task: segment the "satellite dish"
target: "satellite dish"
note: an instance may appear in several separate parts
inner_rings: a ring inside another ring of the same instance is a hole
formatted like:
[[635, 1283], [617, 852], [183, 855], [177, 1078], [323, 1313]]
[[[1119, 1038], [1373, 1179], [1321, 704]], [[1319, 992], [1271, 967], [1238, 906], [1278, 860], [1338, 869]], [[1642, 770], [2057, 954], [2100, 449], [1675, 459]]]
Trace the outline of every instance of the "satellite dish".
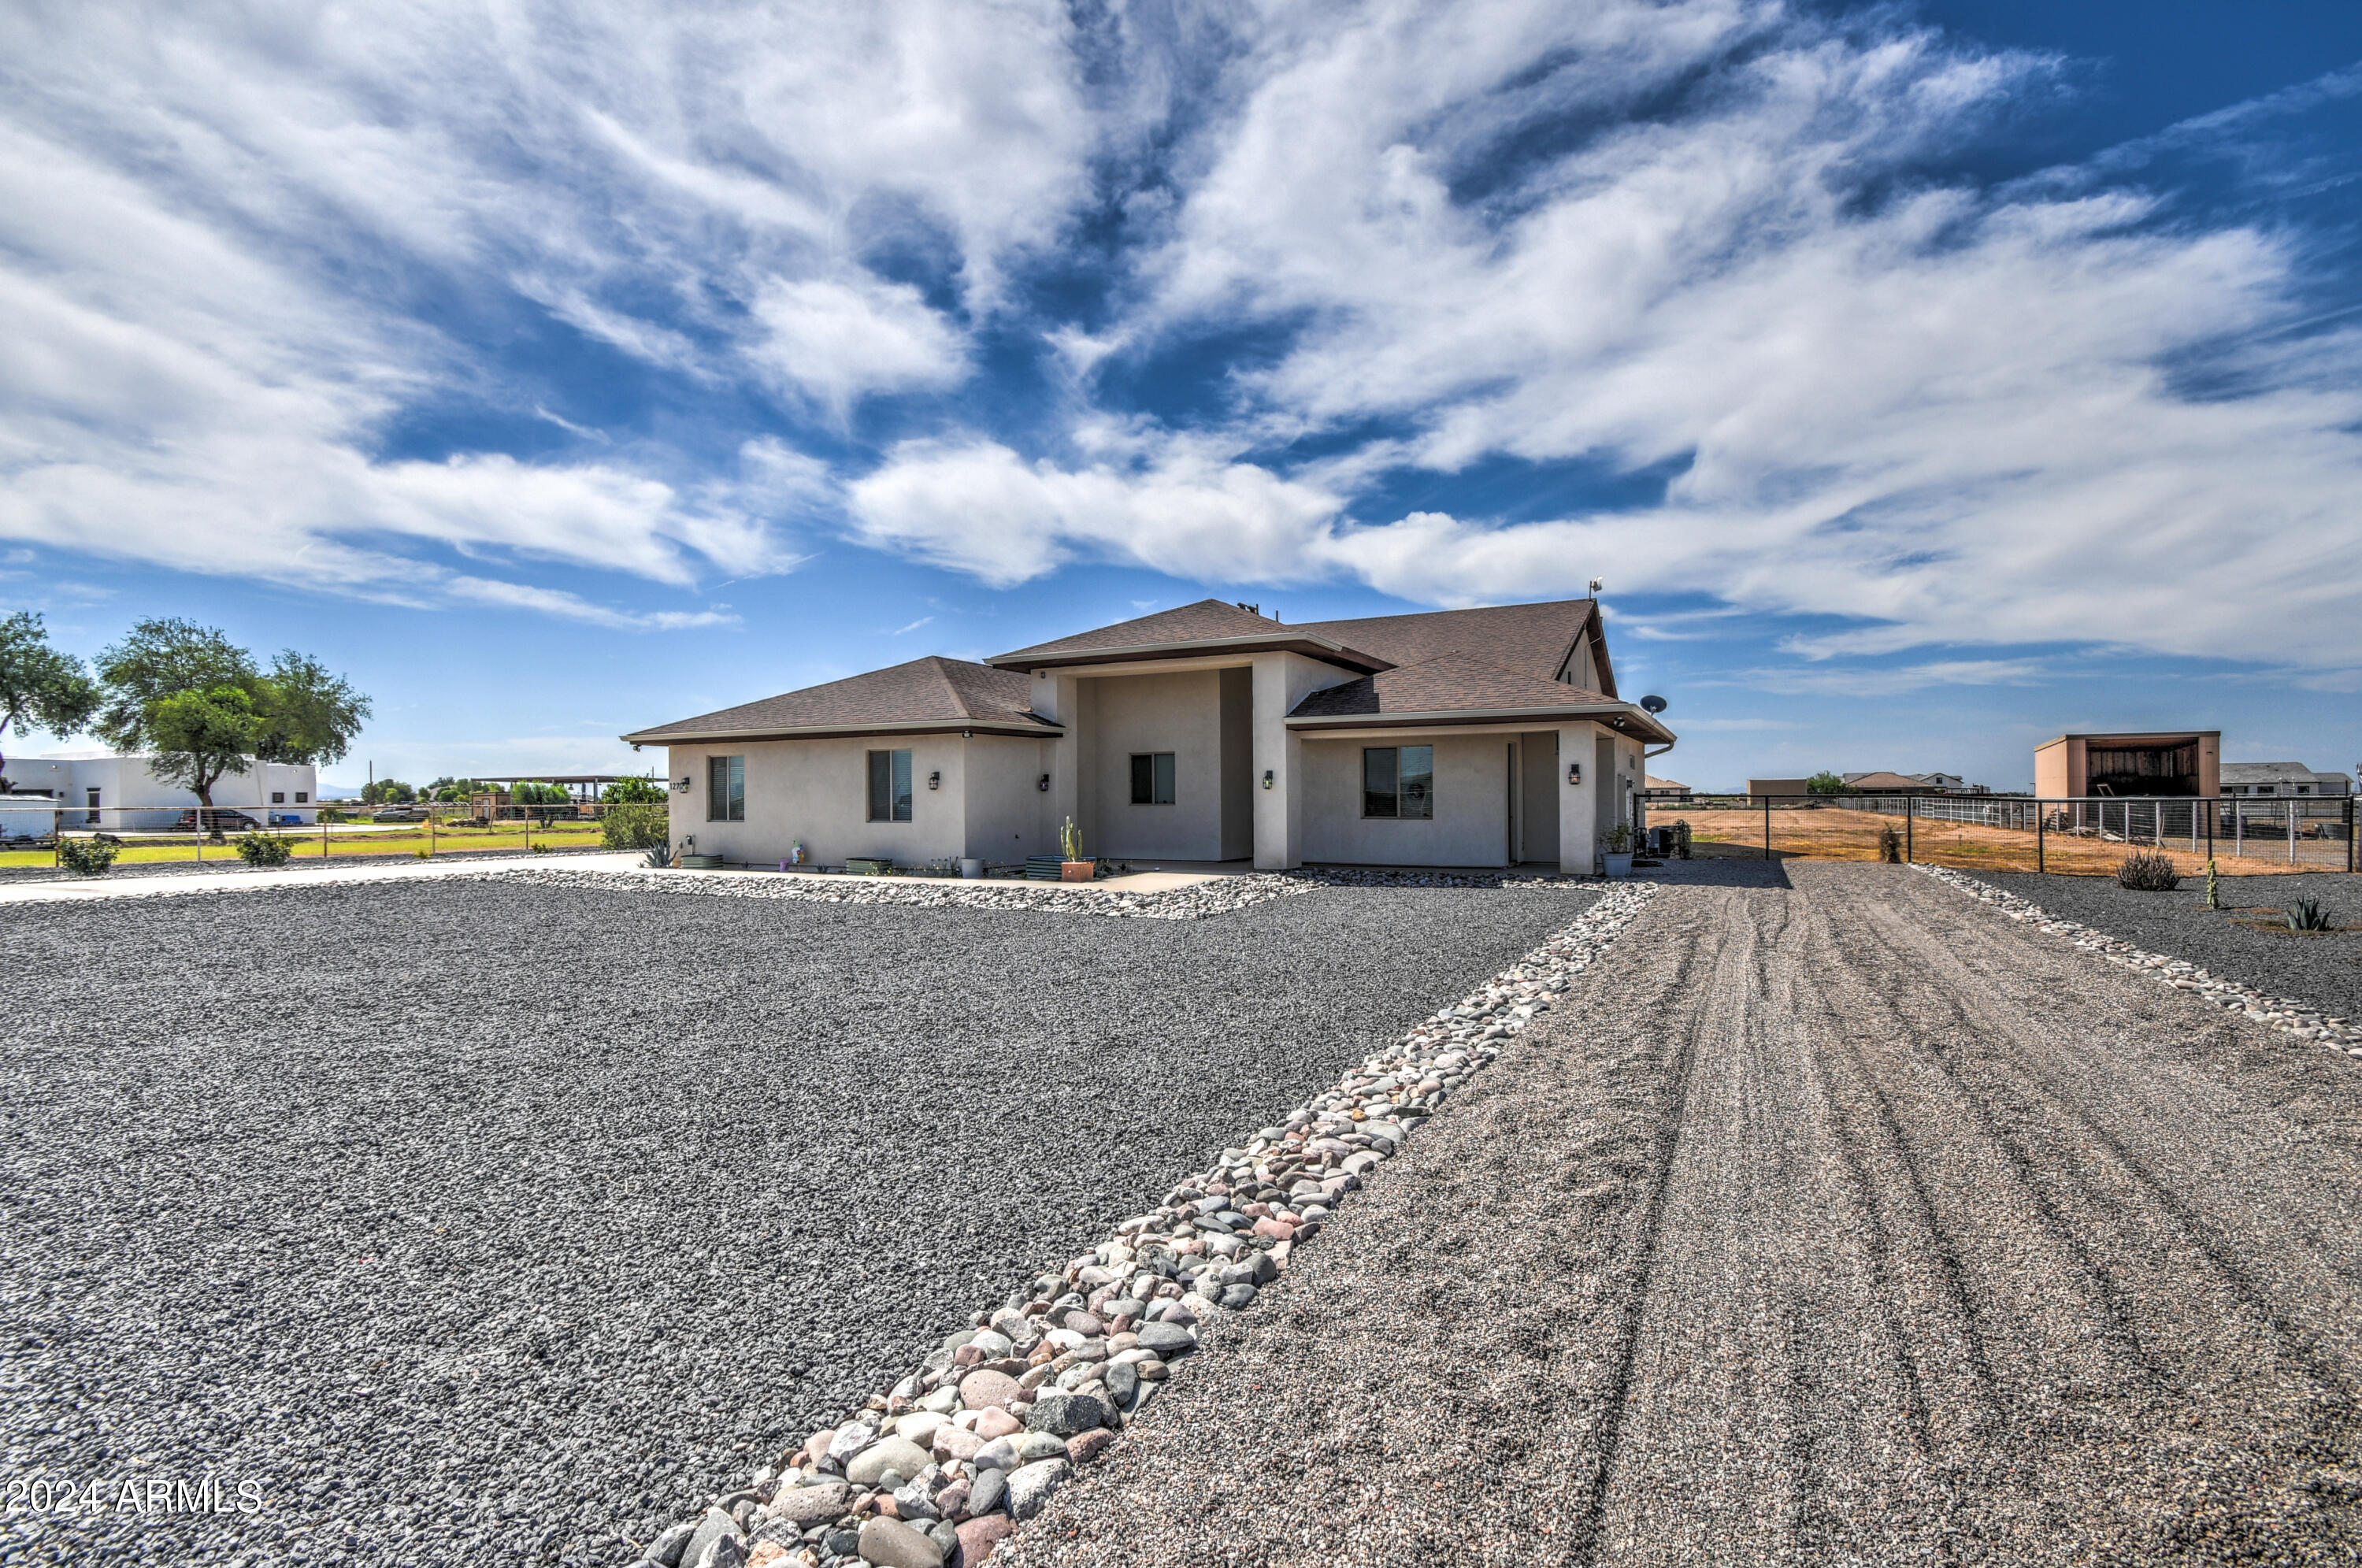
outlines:
[[1644, 710], [1651, 714], [1659, 714], [1664, 712], [1669, 704], [1662, 696], [1648, 695], [1642, 698], [1639, 704]]

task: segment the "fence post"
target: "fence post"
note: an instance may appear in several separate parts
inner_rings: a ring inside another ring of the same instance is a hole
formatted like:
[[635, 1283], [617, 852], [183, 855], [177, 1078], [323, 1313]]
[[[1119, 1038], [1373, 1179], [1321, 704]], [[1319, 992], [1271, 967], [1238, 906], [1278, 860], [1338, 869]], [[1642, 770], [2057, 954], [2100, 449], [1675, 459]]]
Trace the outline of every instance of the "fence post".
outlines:
[[2356, 854], [2354, 839], [2356, 822], [2355, 799], [2349, 792], [2343, 802], [2343, 813], [2348, 874], [2356, 870]]
[[1905, 794], [1905, 814], [1906, 823], [1905, 843], [1905, 864], [1913, 862], [1915, 857], [1914, 832], [1915, 824], [1915, 795]]
[[2047, 872], [2047, 813], [2043, 809], [2043, 803], [2038, 798], [2036, 801], [2037, 848], [2037, 873]]
[[1763, 857], [1766, 861], [1772, 859], [1772, 798], [1768, 795], [1764, 799], [1764, 840]]
[[2292, 797], [2283, 808], [2287, 824], [2287, 863], [2293, 865], [2297, 861], [2296, 849], [2297, 839], [2295, 805]]

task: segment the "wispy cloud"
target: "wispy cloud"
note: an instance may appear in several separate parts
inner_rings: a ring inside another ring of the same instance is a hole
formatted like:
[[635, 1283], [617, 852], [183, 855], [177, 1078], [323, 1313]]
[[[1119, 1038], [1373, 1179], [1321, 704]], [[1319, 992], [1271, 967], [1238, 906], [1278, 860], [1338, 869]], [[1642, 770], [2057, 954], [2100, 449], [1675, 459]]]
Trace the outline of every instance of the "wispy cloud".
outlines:
[[915, 631], [933, 623], [935, 617], [932, 615], [921, 617], [887, 634], [895, 636], [900, 636]]

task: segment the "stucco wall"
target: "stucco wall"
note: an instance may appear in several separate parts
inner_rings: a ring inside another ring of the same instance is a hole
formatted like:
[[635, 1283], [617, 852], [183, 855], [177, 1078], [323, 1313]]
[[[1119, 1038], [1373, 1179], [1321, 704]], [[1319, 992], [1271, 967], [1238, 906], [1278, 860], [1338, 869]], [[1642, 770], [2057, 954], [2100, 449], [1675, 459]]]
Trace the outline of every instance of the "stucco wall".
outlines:
[[1304, 793], [1302, 824], [1304, 861], [1353, 865], [1503, 866], [1507, 856], [1508, 734], [1458, 735], [1443, 733], [1367, 744], [1427, 744], [1435, 746], [1434, 817], [1429, 820], [1364, 819], [1362, 814], [1361, 792], [1363, 740], [1305, 739], [1301, 750]]
[[[948, 734], [779, 741], [670, 748], [669, 778], [690, 778], [690, 789], [668, 797], [672, 839], [678, 846], [694, 835], [697, 852], [755, 864], [778, 863], [800, 839], [811, 864], [840, 865], [849, 856], [878, 856], [907, 864], [974, 855], [1000, 863], [1053, 850], [1039, 822], [1037, 779], [1045, 743], [1022, 738]], [[912, 753], [913, 817], [905, 823], [866, 821], [866, 752], [906, 748]], [[734, 823], [707, 821], [706, 762], [709, 756], [745, 756], [745, 820]], [[941, 772], [940, 787], [927, 789], [929, 773]]]
[[[1085, 852], [1095, 856], [1210, 860], [1222, 858], [1222, 670], [1209, 670], [1098, 678], [1087, 681], [1087, 785], [1094, 829]], [[1134, 753], [1173, 752], [1175, 758], [1175, 802], [1168, 805], [1131, 803], [1130, 759]]]

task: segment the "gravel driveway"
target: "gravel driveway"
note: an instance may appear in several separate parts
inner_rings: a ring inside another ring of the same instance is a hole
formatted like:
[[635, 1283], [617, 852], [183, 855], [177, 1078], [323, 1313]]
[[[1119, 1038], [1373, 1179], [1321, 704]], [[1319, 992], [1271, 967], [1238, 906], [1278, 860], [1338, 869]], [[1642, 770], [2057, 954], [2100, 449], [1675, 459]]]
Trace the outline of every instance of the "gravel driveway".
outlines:
[[2362, 925], [2362, 877], [2343, 873], [2222, 878], [2222, 911], [2205, 910], [2202, 878], [2187, 879], [2176, 892], [2141, 892], [2124, 889], [2112, 878], [1978, 872], [1981, 880], [2038, 904], [2049, 913], [2082, 923], [2158, 953], [2191, 960], [2216, 974], [2349, 1020], [2362, 1021], [2362, 931], [2317, 934], [2257, 930], [2240, 922], [2270, 918], [2297, 898], [2316, 898], [2339, 924]]
[[1671, 887], [1595, 970], [1595, 1001], [1552, 1013], [1440, 1113], [1243, 1318], [1223, 1322], [1172, 1391], [1013, 1541], [1012, 1568], [1193, 1564], [2353, 1563], [2362, 1546], [2362, 1066], [2323, 1056], [2085, 956], [1900, 867], [1791, 863], [1793, 889]]
[[[1153, 1203], [1176, 1176], [1320, 1086], [1573, 918], [1588, 896], [1565, 890], [1326, 889], [1198, 922], [822, 905], [450, 880], [30, 908], [0, 913], [10, 1006], [0, 1033], [1, 1436], [8, 1481], [102, 1483], [98, 1513], [0, 1524], [8, 1562], [616, 1563], [664, 1522], [872, 1391], [984, 1303]], [[174, 1512], [171, 1486], [211, 1471], [227, 1515]], [[259, 1514], [236, 1513], [240, 1483], [259, 1488]]]

